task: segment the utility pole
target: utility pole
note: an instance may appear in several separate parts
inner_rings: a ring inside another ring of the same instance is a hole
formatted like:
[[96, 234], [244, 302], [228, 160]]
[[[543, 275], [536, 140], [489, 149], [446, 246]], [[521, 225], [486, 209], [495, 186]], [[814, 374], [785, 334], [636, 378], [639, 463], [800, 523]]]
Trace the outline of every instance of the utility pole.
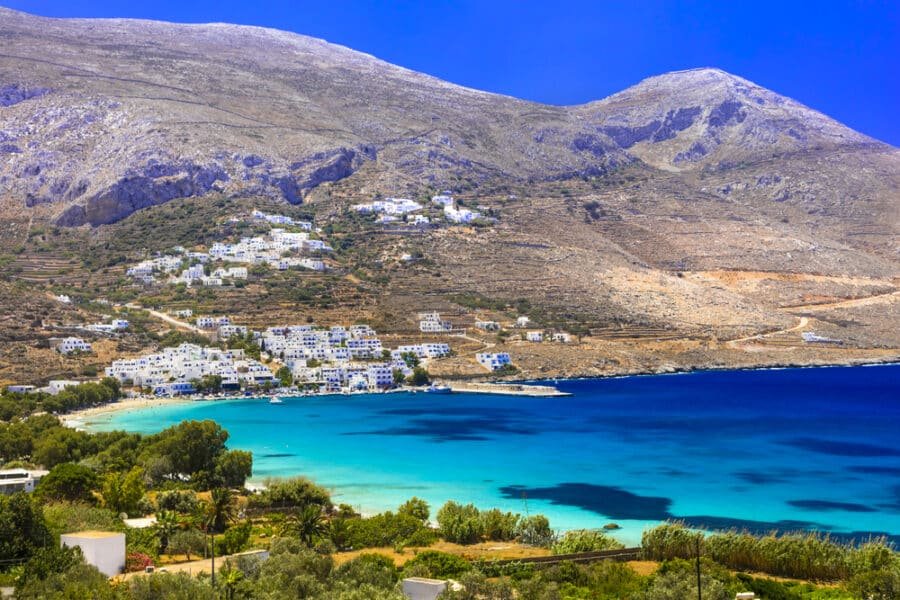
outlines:
[[210, 536], [211, 561], [211, 584], [214, 589], [216, 585], [215, 574], [215, 554], [214, 537], [214, 533], [211, 533]]
[[695, 539], [696, 549], [696, 567], [697, 589], [697, 594], [698, 600], [702, 600], [701, 581], [701, 574], [700, 551], [700, 539], [703, 533], [698, 533]]

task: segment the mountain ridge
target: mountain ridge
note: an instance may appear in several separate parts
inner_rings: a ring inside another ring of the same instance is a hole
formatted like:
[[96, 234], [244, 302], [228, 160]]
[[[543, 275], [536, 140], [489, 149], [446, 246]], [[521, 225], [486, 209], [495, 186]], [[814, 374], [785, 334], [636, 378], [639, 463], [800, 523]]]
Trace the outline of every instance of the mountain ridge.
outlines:
[[[746, 80], [714, 68], [690, 69], [647, 78], [627, 89], [594, 102], [570, 106], [545, 105], [452, 84], [324, 40], [269, 28], [223, 24], [180, 24], [128, 19], [48, 19], [8, 10], [0, 28], [10, 50], [0, 56], [0, 79], [7, 90], [30, 85], [44, 91], [27, 99], [37, 112], [18, 101], [4, 109], [15, 120], [42, 119], [51, 131], [33, 133], [24, 148], [8, 120], [0, 119], [11, 158], [0, 172], [0, 179], [31, 206], [53, 205], [57, 223], [67, 225], [112, 223], [136, 210], [175, 198], [222, 192], [240, 196], [260, 194], [296, 203], [321, 184], [351, 175], [368, 160], [390, 161], [390, 168], [440, 188], [459, 178], [547, 181], [601, 175], [638, 160], [664, 170], [681, 171], [755, 160], [760, 150], [776, 149], [779, 153], [860, 144], [887, 152], [893, 149]], [[51, 158], [64, 154], [76, 158], [88, 148], [94, 149], [79, 171], [96, 173], [79, 181]], [[743, 100], [710, 100], [724, 85], [728, 91], [743, 90]], [[102, 155], [103, 145], [117, 148], [114, 156]], [[77, 128], [73, 141], [60, 128]], [[160, 173], [177, 181], [159, 185]], [[769, 102], [763, 110], [748, 101]], [[72, 123], [78, 116], [91, 122]], [[123, 130], [130, 139], [116, 139]]]

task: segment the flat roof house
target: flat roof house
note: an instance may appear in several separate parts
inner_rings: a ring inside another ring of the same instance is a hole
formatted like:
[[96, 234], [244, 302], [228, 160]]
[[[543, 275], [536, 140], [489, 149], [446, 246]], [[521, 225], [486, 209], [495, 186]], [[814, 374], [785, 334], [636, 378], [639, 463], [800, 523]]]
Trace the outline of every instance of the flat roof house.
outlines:
[[93, 565], [102, 573], [110, 577], [120, 574], [124, 571], [126, 555], [126, 540], [125, 533], [97, 531], [84, 531], [75, 533], [61, 534], [60, 539], [62, 547], [80, 547], [86, 563]]

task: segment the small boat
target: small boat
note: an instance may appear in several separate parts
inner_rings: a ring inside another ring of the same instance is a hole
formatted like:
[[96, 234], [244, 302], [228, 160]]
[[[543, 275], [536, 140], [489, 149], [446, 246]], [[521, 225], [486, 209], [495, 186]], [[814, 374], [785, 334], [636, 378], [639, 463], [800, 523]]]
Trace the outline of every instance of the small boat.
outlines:
[[445, 394], [452, 393], [452, 388], [448, 386], [444, 385], [438, 385], [432, 384], [424, 390], [429, 393], [434, 393]]
[[268, 403], [271, 404], [283, 404], [283, 400], [277, 397], [274, 397], [270, 399]]

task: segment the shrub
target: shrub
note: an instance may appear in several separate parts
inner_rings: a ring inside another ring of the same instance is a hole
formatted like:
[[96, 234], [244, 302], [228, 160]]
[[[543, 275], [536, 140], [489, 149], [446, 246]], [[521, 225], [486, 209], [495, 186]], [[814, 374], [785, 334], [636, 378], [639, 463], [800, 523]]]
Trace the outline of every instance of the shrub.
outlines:
[[349, 532], [348, 541], [350, 547], [359, 548], [408, 545], [412, 539], [423, 540], [430, 531], [420, 520], [410, 515], [386, 512], [367, 518], [350, 519], [346, 521]]
[[481, 512], [480, 517], [482, 533], [487, 539], [494, 541], [508, 541], [512, 540], [516, 537], [518, 524], [520, 519], [520, 515], [509, 512], [505, 513], [495, 508], [490, 510]]
[[156, 498], [156, 502], [160, 510], [169, 510], [184, 514], [190, 514], [196, 511], [199, 504], [196, 494], [190, 490], [172, 490], [159, 493]]
[[328, 491], [304, 477], [287, 479], [267, 479], [264, 483], [266, 489], [255, 495], [249, 497], [248, 506], [255, 508], [301, 508], [311, 504], [315, 504], [327, 509], [331, 507], [331, 500]]
[[470, 504], [463, 506], [453, 501], [449, 501], [441, 507], [436, 516], [442, 535], [446, 541], [463, 544], [470, 544], [478, 542], [483, 534], [482, 524], [479, 511], [474, 505]]
[[139, 552], [127, 552], [126, 559], [125, 572], [133, 572], [144, 571], [149, 566], [153, 565], [153, 560], [149, 555]]
[[184, 554], [190, 561], [191, 555], [205, 556], [208, 548], [207, 537], [200, 531], [196, 529], [188, 529], [175, 532], [169, 540], [167, 550], [171, 554]]
[[216, 544], [217, 554], [222, 555], [238, 553], [246, 549], [248, 545], [252, 528], [252, 524], [248, 521], [246, 521], [229, 528], [225, 531], [224, 535], [216, 540]]
[[552, 547], [552, 554], [568, 554], [582, 552], [591, 552], [623, 548], [622, 544], [613, 538], [598, 530], [591, 530], [583, 529], [581, 530], [572, 530], [565, 533]]
[[431, 550], [427, 550], [419, 553], [416, 557], [409, 561], [404, 566], [404, 576], [408, 571], [418, 572], [425, 571], [432, 577], [456, 577], [472, 569], [471, 564], [463, 558], [456, 555]]
[[399, 572], [391, 559], [385, 556], [377, 554], [362, 554], [339, 567], [336, 574], [337, 578], [357, 586], [367, 584], [382, 588], [388, 588], [394, 585], [399, 577]]
[[430, 515], [430, 508], [427, 502], [417, 497], [412, 497], [398, 508], [398, 514], [409, 515], [423, 522], [427, 522]]
[[518, 529], [518, 536], [521, 542], [530, 545], [542, 547], [549, 547], [553, 545], [556, 540], [556, 536], [550, 527], [550, 523], [546, 516], [542, 515], [534, 515], [525, 518], [520, 521]]

